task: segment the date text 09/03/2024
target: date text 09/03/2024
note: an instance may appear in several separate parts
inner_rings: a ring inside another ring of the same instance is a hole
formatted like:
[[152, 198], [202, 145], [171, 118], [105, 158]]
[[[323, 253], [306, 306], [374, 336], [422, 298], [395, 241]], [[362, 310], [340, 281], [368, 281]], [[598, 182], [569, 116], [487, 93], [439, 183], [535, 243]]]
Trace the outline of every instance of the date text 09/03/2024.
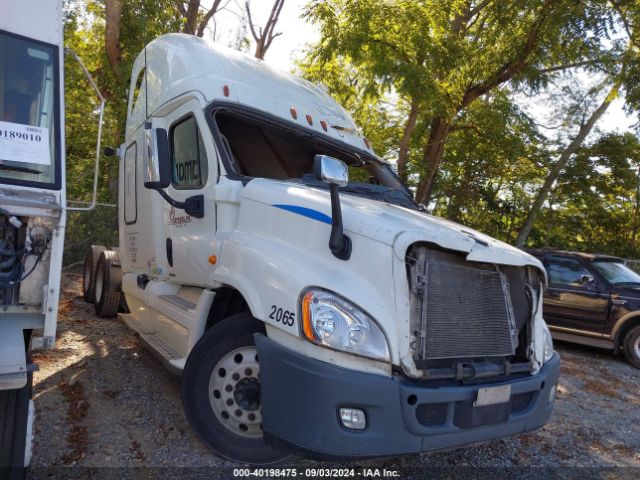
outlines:
[[270, 478], [283, 477], [324, 478], [396, 478], [400, 477], [399, 471], [395, 470], [372, 468], [308, 468], [304, 469], [292, 468], [257, 468], [255, 469], [233, 469], [233, 476], [236, 478], [249, 477], [266, 477]]

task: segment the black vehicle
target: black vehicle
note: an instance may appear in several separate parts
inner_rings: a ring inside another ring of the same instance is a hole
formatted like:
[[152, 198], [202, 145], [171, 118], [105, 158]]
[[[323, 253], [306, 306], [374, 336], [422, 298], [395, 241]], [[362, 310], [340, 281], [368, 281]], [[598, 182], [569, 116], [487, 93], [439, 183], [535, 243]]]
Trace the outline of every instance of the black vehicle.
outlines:
[[548, 287], [544, 299], [544, 317], [555, 339], [609, 349], [617, 353], [623, 350], [629, 362], [636, 368], [640, 368], [640, 275], [627, 267], [621, 259], [611, 256], [554, 250], [529, 250], [528, 252], [538, 258], [543, 262], [548, 275]]

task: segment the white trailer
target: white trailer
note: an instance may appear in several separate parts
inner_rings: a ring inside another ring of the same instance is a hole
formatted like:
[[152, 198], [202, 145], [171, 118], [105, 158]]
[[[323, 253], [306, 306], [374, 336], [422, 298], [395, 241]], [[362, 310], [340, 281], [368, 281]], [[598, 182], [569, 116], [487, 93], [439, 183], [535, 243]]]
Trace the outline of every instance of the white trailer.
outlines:
[[330, 457], [374, 457], [453, 447], [539, 428], [550, 418], [560, 366], [541, 312], [545, 272], [538, 259], [480, 233], [425, 213], [386, 162], [377, 157], [347, 112], [318, 87], [242, 54], [211, 47], [197, 37], [174, 34], [154, 39], [136, 59], [132, 73], [125, 143], [120, 148], [119, 195], [120, 253], [102, 252], [94, 285], [97, 313], [107, 316], [117, 313], [122, 290], [129, 311], [120, 315], [170, 368], [182, 374], [184, 410], [195, 431], [217, 454], [238, 461], [263, 464], [279, 461], [295, 450]]
[[33, 365], [28, 355], [33, 330], [42, 330], [41, 345], [52, 347], [55, 339], [65, 221], [64, 148], [62, 2], [58, 0], [34, 1], [23, 2], [2, 1], [2, 14], [0, 18], [0, 304], [0, 407], [2, 431], [0, 435], [0, 464], [5, 472], [19, 477], [30, 460], [30, 436], [34, 410], [31, 395]]
[[[63, 19], [62, 0], [0, 0], [0, 31], [0, 468], [2, 477], [21, 478], [30, 462], [32, 425], [35, 407], [31, 398], [33, 371], [37, 368], [31, 361], [29, 354], [31, 348], [52, 348], [55, 342], [66, 214], [65, 169], [63, 62]], [[94, 204], [97, 175], [94, 175]]]

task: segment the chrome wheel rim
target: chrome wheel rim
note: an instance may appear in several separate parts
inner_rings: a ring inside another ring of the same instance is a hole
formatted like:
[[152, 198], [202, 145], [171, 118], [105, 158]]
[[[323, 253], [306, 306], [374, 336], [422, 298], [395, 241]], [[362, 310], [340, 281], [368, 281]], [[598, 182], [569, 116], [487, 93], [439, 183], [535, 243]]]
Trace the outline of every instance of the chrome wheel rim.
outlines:
[[633, 346], [634, 353], [636, 358], [640, 359], [640, 336], [635, 339]]
[[257, 350], [254, 345], [236, 349], [228, 353], [220, 359], [213, 370], [210, 379], [208, 392], [210, 405], [216, 417], [224, 427], [236, 434], [246, 438], [262, 438], [259, 368]]

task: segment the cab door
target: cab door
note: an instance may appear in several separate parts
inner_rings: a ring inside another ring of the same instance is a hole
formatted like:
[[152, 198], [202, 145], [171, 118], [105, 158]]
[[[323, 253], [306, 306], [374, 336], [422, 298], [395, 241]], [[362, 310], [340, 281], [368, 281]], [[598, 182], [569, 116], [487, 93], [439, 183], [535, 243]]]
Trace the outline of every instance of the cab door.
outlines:
[[[607, 323], [610, 294], [608, 287], [600, 282], [582, 261], [573, 257], [550, 256], [545, 259], [545, 266], [548, 272], [549, 284], [544, 300], [544, 316], [550, 326], [567, 328], [601, 335]], [[594, 278], [593, 282], [582, 282], [583, 276], [588, 276]]]
[[163, 266], [161, 278], [183, 284], [206, 286], [213, 266], [207, 262], [213, 252], [214, 238], [216, 231], [216, 213], [213, 194], [218, 174], [217, 155], [201, 104], [195, 98], [180, 105], [163, 119], [164, 126], [167, 130], [172, 168], [172, 182], [165, 192], [177, 202], [185, 202], [189, 197], [202, 196], [204, 208], [203, 217], [197, 218], [188, 214], [182, 209], [164, 202], [162, 238], [156, 239], [158, 258], [158, 264]]

